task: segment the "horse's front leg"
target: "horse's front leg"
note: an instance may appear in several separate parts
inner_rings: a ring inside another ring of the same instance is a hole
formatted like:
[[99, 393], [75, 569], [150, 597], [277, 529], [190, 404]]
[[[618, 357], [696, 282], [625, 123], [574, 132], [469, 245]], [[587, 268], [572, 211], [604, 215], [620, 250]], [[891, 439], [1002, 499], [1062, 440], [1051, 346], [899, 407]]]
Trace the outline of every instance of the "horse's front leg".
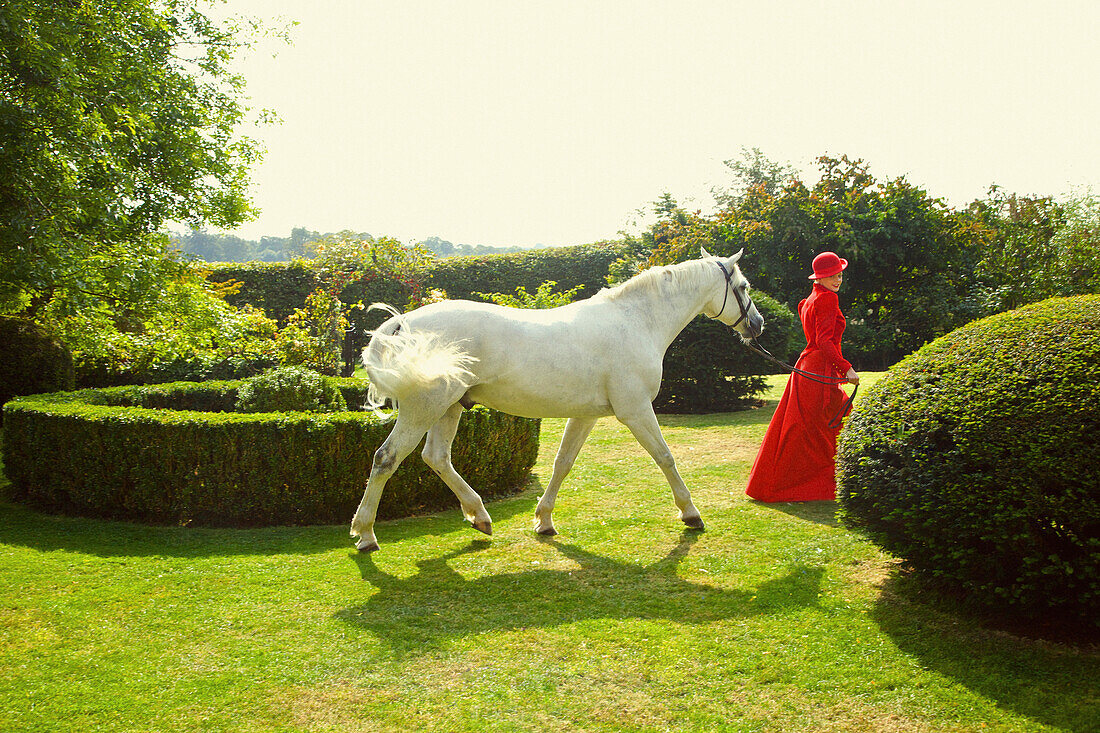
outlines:
[[405, 417], [406, 412], [399, 412], [397, 422], [390, 434], [375, 454], [370, 475], [360, 504], [352, 520], [350, 533], [353, 537], [358, 536], [357, 548], [362, 552], [371, 552], [379, 549], [374, 530], [378, 504], [385, 485], [407, 455], [416, 447], [427, 430], [427, 426], [416, 420]]
[[598, 418], [571, 418], [566, 422], [561, 443], [556, 456], [551, 477], [545, 490], [536, 507], [534, 520], [536, 533], [549, 536], [557, 534], [552, 521], [552, 513], [558, 492], [566, 476], [570, 471], [581, 448], [596, 422]]
[[626, 426], [659, 466], [669, 483], [683, 523], [694, 529], [703, 529], [704, 525], [699, 512], [693, 503], [689, 491], [679, 474], [673, 457], [661, 433], [657, 419], [651, 404], [647, 403], [635, 409], [621, 414], [617, 411], [616, 416]]

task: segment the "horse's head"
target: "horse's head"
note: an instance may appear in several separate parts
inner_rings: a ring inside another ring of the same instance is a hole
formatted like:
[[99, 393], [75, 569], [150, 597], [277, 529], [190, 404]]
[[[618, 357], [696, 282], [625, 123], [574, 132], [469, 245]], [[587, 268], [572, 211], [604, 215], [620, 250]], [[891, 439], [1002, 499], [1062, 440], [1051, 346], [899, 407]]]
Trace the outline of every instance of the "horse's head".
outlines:
[[749, 294], [750, 288], [749, 281], [743, 276], [737, 264], [743, 253], [743, 249], [731, 257], [726, 258], [712, 256], [704, 249], [700, 251], [705, 261], [714, 262], [720, 280], [714, 290], [714, 295], [707, 303], [703, 310], [704, 315], [730, 326], [745, 339], [753, 338], [763, 333], [764, 321]]

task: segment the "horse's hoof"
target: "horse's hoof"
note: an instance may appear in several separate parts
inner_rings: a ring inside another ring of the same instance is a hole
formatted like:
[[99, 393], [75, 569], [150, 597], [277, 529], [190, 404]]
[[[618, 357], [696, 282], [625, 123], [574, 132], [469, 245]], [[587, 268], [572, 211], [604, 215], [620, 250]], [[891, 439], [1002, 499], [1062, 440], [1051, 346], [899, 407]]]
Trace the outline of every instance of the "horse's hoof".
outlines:
[[544, 529], [536, 529], [537, 534], [544, 536], [556, 536], [558, 533], [555, 528], [552, 527]]
[[684, 524], [691, 529], [704, 530], [705, 528], [703, 521], [701, 517], [697, 517], [689, 518], [683, 520]]
[[357, 548], [360, 553], [368, 553], [376, 551], [380, 549], [379, 545], [375, 542], [362, 542], [357, 544]]
[[472, 522], [472, 527], [477, 530], [487, 535], [492, 536], [492, 527], [491, 522]]

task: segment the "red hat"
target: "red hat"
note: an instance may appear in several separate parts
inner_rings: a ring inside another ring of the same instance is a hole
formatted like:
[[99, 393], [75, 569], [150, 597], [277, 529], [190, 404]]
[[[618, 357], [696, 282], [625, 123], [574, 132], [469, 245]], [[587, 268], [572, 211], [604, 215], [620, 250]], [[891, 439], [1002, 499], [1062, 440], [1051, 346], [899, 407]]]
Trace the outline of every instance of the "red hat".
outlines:
[[845, 269], [848, 265], [848, 261], [840, 257], [833, 252], [827, 251], [817, 255], [812, 262], [813, 274], [809, 275], [807, 279], [820, 279], [830, 277], [837, 274]]

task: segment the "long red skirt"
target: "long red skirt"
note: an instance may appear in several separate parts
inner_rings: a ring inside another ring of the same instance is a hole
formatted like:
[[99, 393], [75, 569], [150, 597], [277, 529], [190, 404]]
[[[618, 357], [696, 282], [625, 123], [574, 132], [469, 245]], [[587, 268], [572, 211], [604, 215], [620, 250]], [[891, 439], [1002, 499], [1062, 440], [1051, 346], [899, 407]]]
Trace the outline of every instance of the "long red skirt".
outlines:
[[[769, 426], [751, 471], [746, 491], [749, 496], [762, 502], [785, 502], [836, 499], [835, 465], [836, 443], [840, 428], [840, 418], [847, 396], [839, 386], [820, 384], [797, 374], [792, 374]], [[796, 364], [797, 368], [817, 374], [834, 374], [822, 353], [816, 350], [802, 356]]]

